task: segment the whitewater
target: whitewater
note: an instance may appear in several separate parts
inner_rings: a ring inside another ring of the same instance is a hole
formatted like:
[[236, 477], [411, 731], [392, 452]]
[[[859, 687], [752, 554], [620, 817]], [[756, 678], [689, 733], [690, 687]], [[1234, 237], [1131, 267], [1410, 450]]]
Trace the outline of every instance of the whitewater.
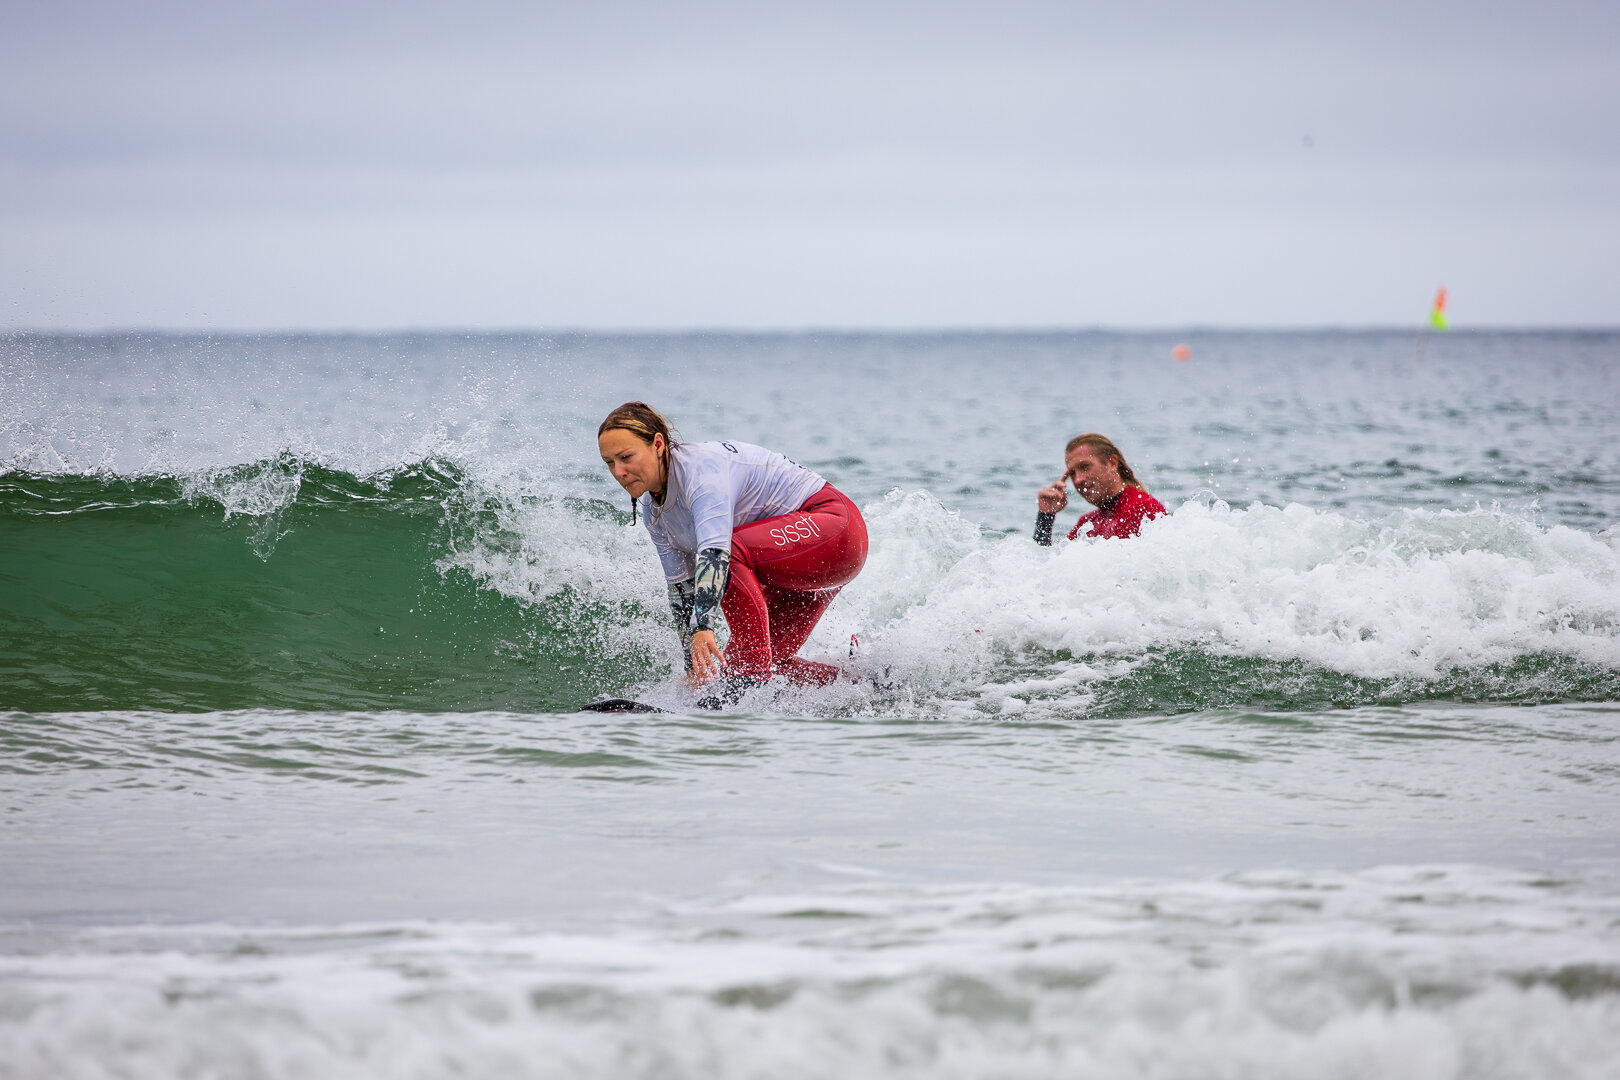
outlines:
[[[0, 1077], [338, 1076], [1599, 1077], [1620, 1054], [1620, 608], [1620, 335], [1601, 333], [923, 334], [8, 336], [0, 352]], [[596, 421], [633, 397], [665, 409], [688, 439], [739, 438], [786, 452], [851, 494], [870, 524], [867, 568], [834, 602], [803, 654], [843, 665], [849, 678], [822, 690], [757, 689], [723, 715], [692, 710], [651, 546], [594, 452]], [[1170, 512], [1130, 541], [1030, 542], [1035, 492], [1060, 472], [1063, 441], [1083, 429], [1108, 433]], [[605, 695], [632, 695], [673, 711], [659, 718], [577, 713]]]

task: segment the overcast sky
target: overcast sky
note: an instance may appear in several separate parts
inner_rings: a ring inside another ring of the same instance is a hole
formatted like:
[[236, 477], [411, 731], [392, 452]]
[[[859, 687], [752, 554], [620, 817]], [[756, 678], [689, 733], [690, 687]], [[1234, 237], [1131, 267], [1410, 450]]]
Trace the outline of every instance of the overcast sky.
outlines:
[[1620, 325], [1620, 4], [1563, 2], [1137, 3], [545, 3], [0, 0], [0, 328], [844, 328], [1404, 325], [1422, 322], [1436, 285], [1448, 286], [1455, 325]]

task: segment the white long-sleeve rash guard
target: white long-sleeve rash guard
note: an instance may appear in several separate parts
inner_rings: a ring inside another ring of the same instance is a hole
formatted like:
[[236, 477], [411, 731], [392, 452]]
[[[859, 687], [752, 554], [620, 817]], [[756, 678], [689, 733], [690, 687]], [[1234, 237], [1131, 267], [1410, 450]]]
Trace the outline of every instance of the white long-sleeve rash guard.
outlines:
[[654, 503], [650, 493], [643, 494], [640, 509], [668, 582], [672, 584], [694, 578], [698, 552], [713, 548], [729, 555], [733, 528], [797, 509], [827, 483], [816, 473], [769, 449], [742, 442], [681, 443], [671, 450], [663, 505]]
[[691, 642], [694, 632], [712, 630], [713, 615], [720, 606], [728, 585], [732, 530], [736, 527], [797, 509], [826, 484], [820, 476], [775, 452], [751, 444], [732, 442], [681, 444], [671, 449], [664, 501], [656, 504], [649, 493], [642, 497], [641, 513], [656, 548], [667, 579], [672, 616], [683, 645], [688, 669], [692, 669]]

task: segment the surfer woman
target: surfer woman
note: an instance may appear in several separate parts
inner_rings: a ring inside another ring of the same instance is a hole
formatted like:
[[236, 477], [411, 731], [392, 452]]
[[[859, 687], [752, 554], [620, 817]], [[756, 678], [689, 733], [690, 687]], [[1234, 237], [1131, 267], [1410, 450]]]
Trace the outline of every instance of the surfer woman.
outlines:
[[1166, 507], [1152, 496], [1135, 476], [1118, 449], [1108, 438], [1096, 433], [1085, 433], [1071, 439], [1065, 449], [1066, 470], [1062, 478], [1038, 492], [1038, 513], [1033, 537], [1038, 544], [1050, 546], [1055, 514], [1067, 505], [1066, 483], [1072, 479], [1077, 492], [1097, 508], [1080, 517], [1068, 536], [1071, 541], [1084, 530], [1085, 535], [1114, 538], [1135, 537], [1144, 521], [1166, 513]]
[[[839, 669], [795, 656], [833, 598], [860, 570], [867, 556], [867, 528], [857, 506], [820, 476], [773, 451], [742, 442], [679, 442], [664, 416], [639, 400], [615, 408], [599, 426], [599, 449], [615, 480], [632, 496], [632, 520], [638, 509], [659, 555], [691, 679], [699, 684], [723, 675], [723, 691], [700, 704], [731, 702], [747, 687], [779, 675], [799, 685], [825, 685], [836, 679]], [[723, 657], [712, 626], [718, 606], [731, 632]]]

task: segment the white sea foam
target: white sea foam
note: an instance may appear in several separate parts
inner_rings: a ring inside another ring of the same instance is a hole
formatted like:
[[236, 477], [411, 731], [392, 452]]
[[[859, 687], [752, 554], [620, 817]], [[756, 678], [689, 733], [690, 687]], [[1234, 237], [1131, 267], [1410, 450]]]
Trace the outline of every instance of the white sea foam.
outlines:
[[[935, 697], [977, 696], [995, 712], [1015, 712], [1036, 697], [1082, 701], [1093, 687], [1168, 649], [1304, 665], [1353, 677], [1428, 682], [1462, 670], [1550, 654], [1609, 669], [1620, 668], [1620, 548], [1608, 538], [1538, 524], [1532, 515], [1484, 508], [1466, 512], [1404, 510], [1372, 521], [1298, 505], [1233, 507], [1212, 498], [1189, 501], [1130, 540], [1079, 540], [1041, 549], [1023, 535], [991, 535], [924, 492], [896, 492], [865, 507], [871, 541], [867, 566], [830, 607], [803, 654], [845, 663], [852, 634], [862, 643], [851, 673]], [[604, 605], [620, 619], [610, 636], [676, 661], [655, 554], [642, 529], [628, 528], [599, 504], [553, 498], [508, 497], [495, 528], [476, 533], [441, 565], [462, 568], [493, 589], [529, 601], [566, 594]], [[848, 689], [822, 695], [825, 704], [847, 704]]]
[[621, 525], [605, 504], [577, 499], [515, 495], [492, 501], [493, 517], [454, 533], [454, 549], [439, 561], [441, 571], [460, 569], [488, 588], [528, 603], [567, 598], [575, 609], [578, 629], [603, 641], [611, 651], [647, 651], [663, 656], [672, 667], [679, 662], [677, 645], [668, 623], [663, 577], [650, 540], [643, 528]]
[[182, 476], [180, 489], [191, 500], [205, 499], [217, 503], [223, 508], [226, 521], [237, 516], [261, 518], [279, 513], [295, 502], [302, 487], [304, 466], [301, 460], [291, 455], [285, 455], [251, 466], [207, 470]]
[[181, 490], [187, 499], [212, 501], [223, 508], [226, 522], [238, 516], [256, 519], [248, 535], [248, 545], [261, 560], [268, 560], [278, 542], [291, 531], [281, 526], [281, 514], [296, 501], [303, 484], [305, 462], [290, 453], [252, 465], [226, 469], [210, 469], [181, 476]]
[[1071, 888], [900, 888], [878, 884], [809, 895], [755, 895], [673, 906], [605, 928], [566, 932], [495, 924], [403, 924], [276, 930], [218, 926], [121, 930], [9, 937], [0, 966], [0, 1077], [336, 1076], [645, 1077], [1002, 1076], [1408, 1078], [1604, 1077], [1620, 1051], [1620, 946], [1607, 928], [1620, 913], [1612, 889], [1467, 867], [1406, 867], [1347, 874], [1258, 873], [1216, 880]]
[[1620, 667], [1620, 553], [1612, 542], [1563, 527], [1543, 528], [1528, 516], [1488, 508], [1469, 512], [1403, 511], [1369, 521], [1297, 505], [1235, 509], [1217, 500], [1189, 501], [1130, 541], [1079, 540], [1041, 549], [1022, 536], [987, 537], [924, 494], [894, 495], [865, 509], [872, 534], [872, 560], [830, 611], [813, 643], [833, 652], [854, 631], [887, 663], [948, 684], [989, 678], [998, 665], [1026, 653], [1067, 653], [1074, 660], [1048, 668], [1041, 678], [1085, 682], [1151, 650], [1192, 649], [1219, 655], [1298, 661], [1356, 677], [1431, 680], [1458, 668], [1509, 662], [1528, 655], [1554, 654], [1609, 668]]

